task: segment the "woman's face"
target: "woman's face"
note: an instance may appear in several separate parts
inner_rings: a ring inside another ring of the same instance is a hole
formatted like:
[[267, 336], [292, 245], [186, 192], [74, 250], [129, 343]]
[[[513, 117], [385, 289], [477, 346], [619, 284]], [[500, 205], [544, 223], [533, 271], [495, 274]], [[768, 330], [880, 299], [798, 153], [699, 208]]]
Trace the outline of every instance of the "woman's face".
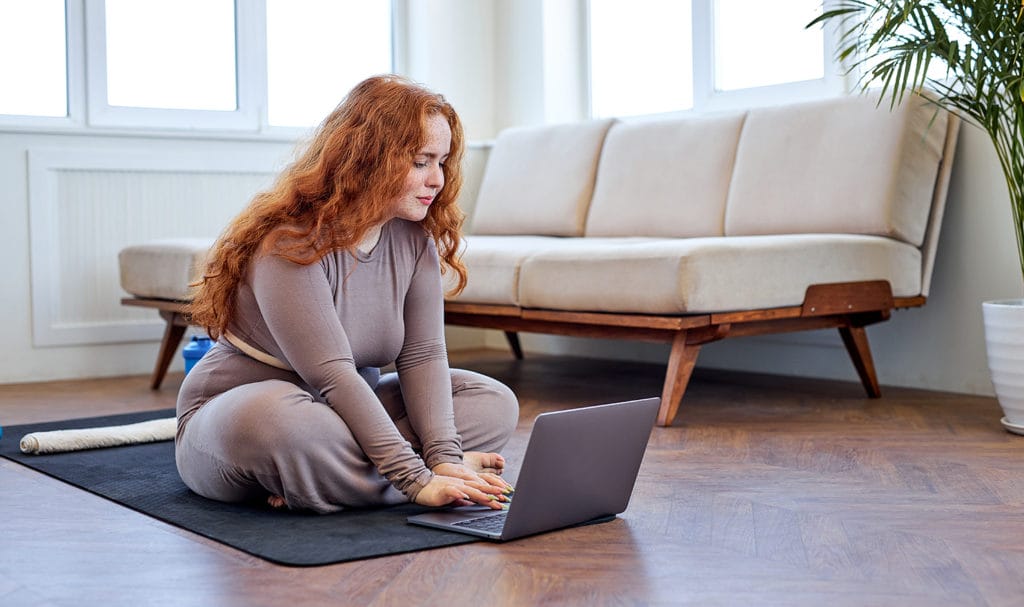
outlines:
[[411, 221], [421, 221], [425, 218], [430, 205], [445, 183], [442, 168], [450, 153], [451, 131], [446, 119], [440, 115], [434, 115], [428, 118], [426, 126], [427, 134], [426, 142], [413, 158], [403, 191], [394, 203], [393, 216]]

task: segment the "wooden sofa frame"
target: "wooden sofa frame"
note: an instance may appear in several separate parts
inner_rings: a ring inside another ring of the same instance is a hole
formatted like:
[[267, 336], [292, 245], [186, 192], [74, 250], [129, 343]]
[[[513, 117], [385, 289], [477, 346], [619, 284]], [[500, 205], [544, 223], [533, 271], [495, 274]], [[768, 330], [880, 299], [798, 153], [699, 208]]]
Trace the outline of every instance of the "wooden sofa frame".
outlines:
[[[675, 419], [702, 345], [726, 338], [828, 328], [837, 328], [868, 396], [878, 399], [881, 393], [865, 329], [869, 325], [887, 320], [894, 309], [923, 306], [926, 300], [924, 296], [894, 298], [887, 280], [812, 285], [807, 289], [802, 305], [758, 310], [676, 316], [563, 311], [523, 308], [514, 306], [445, 302], [445, 323], [452, 325], [503, 330], [516, 359], [524, 358], [517, 333], [528, 332], [584, 337], [627, 339], [671, 344], [657, 422], [659, 426], [670, 426]], [[121, 304], [157, 309], [166, 323], [150, 385], [153, 390], [159, 389], [189, 324], [186, 301], [125, 297]]]
[[828, 328], [837, 328], [867, 393], [872, 398], [879, 398], [881, 393], [865, 330], [866, 326], [887, 320], [894, 309], [922, 306], [927, 298], [923, 296], [894, 298], [888, 280], [811, 285], [806, 291], [802, 305], [797, 306], [734, 312], [684, 315], [677, 316], [563, 311], [521, 308], [516, 306], [445, 302], [445, 322], [452, 325], [503, 330], [516, 358], [523, 358], [518, 332], [532, 332], [582, 337], [627, 339], [667, 343], [671, 346], [657, 422], [659, 426], [671, 426], [677, 413], [702, 345], [726, 338]]

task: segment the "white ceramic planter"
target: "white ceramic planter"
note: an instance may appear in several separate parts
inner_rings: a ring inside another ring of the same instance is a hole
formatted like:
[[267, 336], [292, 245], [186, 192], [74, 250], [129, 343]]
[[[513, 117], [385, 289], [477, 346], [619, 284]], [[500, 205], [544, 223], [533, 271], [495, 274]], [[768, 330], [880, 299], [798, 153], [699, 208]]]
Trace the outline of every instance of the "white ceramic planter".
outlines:
[[982, 303], [988, 361], [991, 376], [1000, 405], [1005, 413], [1001, 423], [1010, 432], [1024, 435], [1024, 299], [1013, 299], [986, 302]]

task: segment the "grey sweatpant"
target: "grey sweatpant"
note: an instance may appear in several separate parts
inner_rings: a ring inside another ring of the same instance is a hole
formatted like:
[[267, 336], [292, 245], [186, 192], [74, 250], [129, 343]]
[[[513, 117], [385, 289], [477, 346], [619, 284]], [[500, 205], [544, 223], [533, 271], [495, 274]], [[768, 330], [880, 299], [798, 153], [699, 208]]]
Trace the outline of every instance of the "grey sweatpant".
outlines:
[[[376, 470], [340, 416], [330, 407], [312, 396], [304, 387], [283, 379], [267, 379], [230, 388], [191, 411], [187, 419], [181, 420], [176, 448], [176, 461], [181, 478], [196, 493], [215, 500], [230, 502], [265, 499], [270, 494], [282, 496], [289, 507], [330, 513], [345, 508], [403, 503], [409, 500]], [[518, 401], [512, 392], [500, 382], [471, 371], [451, 369], [455, 421], [464, 451], [500, 451], [514, 431], [518, 416]], [[409, 423], [396, 373], [382, 375], [374, 390], [401, 434], [419, 451], [419, 441]], [[201, 383], [206, 370], [196, 366], [182, 387], [183, 395], [189, 391], [190, 380]]]

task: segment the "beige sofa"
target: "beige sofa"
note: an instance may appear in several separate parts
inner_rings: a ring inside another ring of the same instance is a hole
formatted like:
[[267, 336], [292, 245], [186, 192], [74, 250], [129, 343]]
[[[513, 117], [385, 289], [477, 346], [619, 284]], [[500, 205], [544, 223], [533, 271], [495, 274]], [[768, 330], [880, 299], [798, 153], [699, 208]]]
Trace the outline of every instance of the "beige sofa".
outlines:
[[[893, 310], [926, 303], [959, 121], [914, 97], [892, 112], [872, 98], [853, 97], [712, 115], [630, 121], [605, 120], [507, 130], [500, 134], [489, 153], [462, 256], [470, 275], [465, 292], [446, 303], [446, 323], [504, 330], [517, 357], [522, 357], [518, 331], [659, 341], [671, 344], [658, 424], [672, 424], [701, 346], [726, 337], [837, 327], [869, 395], [880, 394], [864, 327], [888, 319]], [[130, 295], [122, 303], [157, 308], [168, 325], [153, 376], [153, 388], [158, 387], [188, 323], [183, 302], [190, 298], [186, 277], [196, 273], [210, 241], [180, 239], [127, 247], [120, 256], [122, 286]]]
[[829, 327], [838, 328], [869, 395], [880, 395], [864, 326], [888, 319], [892, 309], [922, 305], [927, 297], [959, 121], [914, 96], [893, 111], [869, 97], [848, 97], [739, 112], [636, 121], [596, 121], [506, 130], [498, 136], [488, 158], [464, 251], [470, 282], [463, 293], [445, 304], [448, 324], [504, 329], [517, 356], [522, 356], [517, 333], [527, 332], [664, 341], [672, 344], [658, 424], [671, 425], [702, 344], [728, 337]]

